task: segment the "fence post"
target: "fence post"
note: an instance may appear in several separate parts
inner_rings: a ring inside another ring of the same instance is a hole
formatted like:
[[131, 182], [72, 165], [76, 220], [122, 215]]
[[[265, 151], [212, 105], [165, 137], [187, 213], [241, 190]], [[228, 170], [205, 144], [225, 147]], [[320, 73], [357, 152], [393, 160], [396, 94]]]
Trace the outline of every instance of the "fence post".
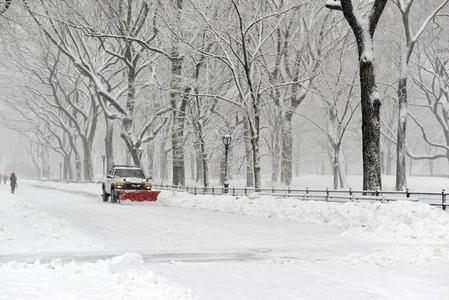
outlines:
[[351, 186], [349, 189], [349, 195], [352, 196], [353, 194]]
[[196, 185], [194, 188], [194, 195], [197, 195]]
[[247, 187], [245, 184], [244, 190], [244, 194], [246, 197], [247, 193]]
[[291, 187], [289, 185], [288, 190], [288, 194], [292, 193], [291, 192]]
[[406, 198], [410, 198], [410, 193], [408, 188], [406, 188]]
[[376, 197], [379, 196], [379, 191], [376, 187], [375, 194]]
[[274, 194], [275, 193], [274, 188], [273, 186], [272, 188], [272, 194]]
[[442, 208], [445, 212], [446, 210], [446, 196], [445, 189], [443, 189], [442, 192]]
[[215, 188], [213, 186], [212, 189], [212, 195], [215, 195], [215, 190], [214, 192]]
[[235, 196], [235, 187], [233, 187], [232, 190], [232, 195]]
[[326, 203], [328, 201], [329, 195], [329, 189], [330, 188], [326, 187]]

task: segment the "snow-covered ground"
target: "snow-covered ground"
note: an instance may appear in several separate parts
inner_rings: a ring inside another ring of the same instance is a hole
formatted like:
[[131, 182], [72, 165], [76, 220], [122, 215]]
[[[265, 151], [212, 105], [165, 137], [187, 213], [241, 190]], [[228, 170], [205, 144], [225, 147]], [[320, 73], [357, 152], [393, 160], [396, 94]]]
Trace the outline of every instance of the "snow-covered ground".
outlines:
[[100, 198], [100, 186], [30, 181], [21, 182], [16, 195], [10, 195], [5, 186], [0, 186], [0, 299], [289, 299], [449, 299], [449, 214], [425, 204], [409, 202], [382, 203], [347, 203], [343, 204], [302, 201], [254, 195], [248, 197], [216, 196], [195, 196], [184, 193], [164, 191], [157, 202], [142, 204], [129, 203], [117, 204], [103, 203]]
[[142, 256], [137, 254], [126, 254], [109, 259], [86, 262], [66, 261], [55, 259], [48, 263], [42, 263], [38, 261], [32, 264], [11, 262], [0, 265], [1, 283], [0, 299], [21, 299], [25, 300], [34, 299], [50, 300], [71, 299], [131, 299], [135, 300], [146, 299], [191, 299], [191, 292], [177, 287], [154, 273], [150, 266], [145, 263]]

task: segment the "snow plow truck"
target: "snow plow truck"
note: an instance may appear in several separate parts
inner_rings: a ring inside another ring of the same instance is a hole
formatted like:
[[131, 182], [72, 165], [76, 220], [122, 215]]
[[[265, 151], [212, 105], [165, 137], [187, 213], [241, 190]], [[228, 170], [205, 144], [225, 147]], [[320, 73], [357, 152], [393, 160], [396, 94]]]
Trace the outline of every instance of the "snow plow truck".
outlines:
[[105, 179], [102, 184], [102, 198], [104, 202], [107, 202], [110, 197], [112, 203], [116, 203], [125, 200], [136, 201], [140, 202], [147, 201], [156, 201], [160, 191], [153, 191], [151, 182], [150, 181], [151, 178], [146, 178], [141, 168], [136, 166], [114, 165]]

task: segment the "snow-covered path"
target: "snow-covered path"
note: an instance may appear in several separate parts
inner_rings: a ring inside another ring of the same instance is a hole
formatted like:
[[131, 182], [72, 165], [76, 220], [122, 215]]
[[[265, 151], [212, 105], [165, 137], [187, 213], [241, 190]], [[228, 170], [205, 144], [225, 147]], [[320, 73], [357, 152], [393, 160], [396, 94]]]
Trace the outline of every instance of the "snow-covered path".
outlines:
[[[171, 260], [209, 260], [209, 258], [247, 260], [275, 257], [283, 257], [320, 260], [335, 256], [336, 252], [346, 253], [356, 250], [367, 251], [370, 245], [338, 237], [339, 230], [326, 226], [293, 223], [288, 221], [247, 216], [233, 215], [202, 210], [176, 208], [157, 206], [120, 205], [101, 202], [97, 195], [84, 196], [77, 193], [70, 194], [58, 191], [26, 186], [17, 197], [29, 199], [32, 204], [48, 215], [68, 221], [73, 227], [95, 239], [100, 247], [102, 253], [114, 254], [128, 252], [142, 253], [148, 257], [161, 258]], [[97, 245], [91, 245], [94, 250]]]
[[[139, 253], [141, 257], [131, 257], [131, 261], [148, 268], [183, 290], [192, 290], [188, 297], [200, 299], [449, 299], [449, 266], [445, 257], [441, 264], [433, 260], [409, 264], [410, 260], [401, 261], [400, 256], [412, 256], [415, 252], [403, 252], [409, 247], [399, 242], [392, 244], [363, 240], [340, 235], [344, 230], [326, 225], [296, 223], [281, 219], [232, 214], [196, 209], [167, 207], [158, 205], [120, 205], [101, 202], [100, 197], [91, 191], [86, 193], [64, 191], [33, 186], [34, 184], [22, 184], [16, 195], [8, 194], [5, 186], [0, 186], [0, 299], [10, 299], [18, 290], [25, 294], [20, 299], [49, 299], [47, 290], [57, 289], [61, 281], [57, 274], [40, 265], [23, 269], [9, 264], [1, 264], [9, 261], [30, 262], [39, 259], [44, 263], [54, 264], [54, 259], [61, 258], [65, 261], [73, 259], [89, 270], [90, 263], [95, 269], [97, 259], [102, 258], [101, 264], [114, 265], [113, 257], [129, 253]], [[73, 299], [86, 299], [85, 290], [69, 289]], [[111, 299], [111, 295], [99, 290], [90, 295], [92, 299]], [[135, 294], [114, 294], [112, 299], [135, 299]], [[42, 289], [33, 272], [40, 275], [47, 284], [47, 289]], [[74, 280], [73, 285], [82, 285], [86, 277], [78, 278], [63, 275]], [[55, 267], [70, 273], [74, 266], [62, 263], [63, 267]], [[167, 294], [148, 295], [148, 299], [165, 299]], [[13, 289], [9, 283], [20, 277], [22, 282]], [[424, 252], [431, 245], [421, 244], [416, 247], [424, 247]], [[170, 293], [181, 297], [187, 297], [185, 293]], [[63, 279], [59, 289], [68, 284]], [[105, 285], [105, 291], [111, 288]]]

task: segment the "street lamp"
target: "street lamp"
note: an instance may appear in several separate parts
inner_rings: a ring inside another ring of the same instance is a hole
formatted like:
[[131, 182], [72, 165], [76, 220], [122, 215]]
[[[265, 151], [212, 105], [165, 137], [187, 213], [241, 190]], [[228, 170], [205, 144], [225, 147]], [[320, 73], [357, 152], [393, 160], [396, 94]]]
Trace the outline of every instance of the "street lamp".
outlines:
[[225, 147], [225, 154], [224, 181], [224, 192], [227, 193], [228, 191], [229, 184], [228, 181], [228, 155], [229, 149], [232, 139], [229, 133], [222, 136], [222, 141]]

